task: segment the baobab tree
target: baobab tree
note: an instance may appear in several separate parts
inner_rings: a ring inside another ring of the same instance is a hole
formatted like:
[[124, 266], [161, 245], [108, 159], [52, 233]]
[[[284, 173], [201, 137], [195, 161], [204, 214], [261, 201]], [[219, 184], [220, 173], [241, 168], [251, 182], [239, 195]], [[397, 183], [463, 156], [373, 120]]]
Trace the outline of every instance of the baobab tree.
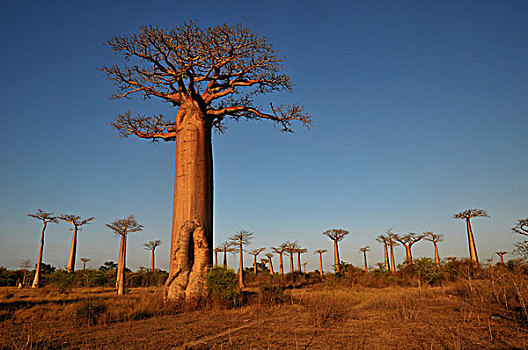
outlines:
[[206, 269], [212, 264], [213, 226], [213, 164], [211, 134], [213, 129], [224, 131], [226, 120], [236, 119], [270, 120], [282, 131], [291, 133], [293, 121], [310, 127], [311, 117], [297, 104], [276, 106], [270, 103], [270, 107], [267, 111], [253, 103], [256, 97], [263, 94], [291, 90], [293, 85], [288, 75], [284, 73], [282, 61], [266, 38], [259, 36], [240, 25], [222, 25], [200, 28], [191, 22], [167, 30], [152, 26], [139, 28], [139, 33], [114, 37], [107, 44], [113, 48], [115, 54], [123, 55], [128, 65], [103, 66], [99, 69], [117, 86], [117, 92], [112, 97], [118, 99], [138, 95], [146, 99], [154, 97], [177, 108], [175, 119], [171, 120], [162, 115], [133, 115], [130, 111], [117, 116], [111, 126], [119, 131], [121, 137], [132, 135], [149, 140], [176, 141], [176, 161], [170, 267], [164, 293], [164, 299], [199, 298], [207, 296], [205, 280]]
[[323, 270], [323, 263], [322, 254], [328, 251], [325, 249], [320, 249], [315, 251], [314, 250], [314, 254], [319, 254], [320, 262], [320, 274], [322, 277], [324, 273]]
[[292, 242], [288, 241], [287, 241], [283, 244], [284, 246], [284, 251], [289, 255], [290, 263], [290, 273], [294, 274], [294, 267], [293, 256], [296, 252], [296, 251], [299, 247], [297, 241]]
[[408, 266], [412, 265], [412, 253], [411, 249], [414, 244], [418, 242], [424, 238], [424, 234], [421, 234], [413, 233], [412, 232], [404, 235], [393, 234], [393, 239], [395, 240], [405, 247], [406, 253], [406, 260]]
[[268, 265], [269, 263], [270, 274], [273, 275], [274, 275], [274, 270], [272, 260], [273, 254], [271, 253], [266, 253], [265, 256], [267, 257]]
[[388, 245], [389, 239], [387, 236], [383, 235], [379, 235], [376, 239], [377, 242], [385, 244], [384, 245], [384, 255], [385, 271], [389, 271], [390, 267], [389, 262], [388, 249]]
[[489, 266], [487, 267], [492, 268], [492, 264], [493, 258], [489, 258], [487, 259], [488, 265]]
[[297, 254], [298, 262], [298, 272], [301, 273], [302, 273], [301, 266], [301, 254], [306, 253], [308, 249], [299, 247], [300, 248], [295, 249], [295, 253]]
[[370, 252], [370, 248], [369, 246], [365, 246], [361, 248], [360, 247], [359, 252], [363, 253], [364, 257], [364, 264], [365, 272], [368, 273], [367, 257], [366, 255], [369, 250]]
[[220, 251], [219, 247], [217, 247], [213, 249], [214, 259], [214, 266], [217, 267], [218, 265], [218, 254]]
[[340, 258], [339, 255], [338, 242], [340, 242], [345, 236], [349, 234], [349, 231], [342, 229], [330, 229], [322, 233], [322, 234], [328, 237], [333, 241], [334, 245], [334, 262], [335, 272], [338, 273], [339, 271]]
[[130, 215], [123, 219], [118, 219], [106, 225], [112, 231], [121, 238], [118, 263], [116, 283], [117, 291], [117, 295], [123, 295], [124, 293], [125, 276], [126, 262], [126, 246], [128, 234], [136, 232], [142, 231], [143, 225], [139, 224], [136, 220], [135, 215]]
[[223, 252], [223, 267], [226, 268], [227, 268], [227, 253], [230, 252], [235, 252], [236, 250], [236, 248], [232, 247], [232, 243], [230, 242], [224, 242], [219, 245], [218, 245], [216, 249], [218, 249], [219, 252]]
[[466, 222], [466, 226], [468, 238], [470, 257], [471, 260], [476, 267], [479, 263], [478, 260], [477, 250], [476, 248], [475, 241], [471, 226], [470, 219], [477, 217], [485, 217], [489, 218], [488, 214], [485, 210], [479, 209], [468, 209], [458, 213], [455, 213], [452, 217], [456, 219], [464, 219]]
[[21, 261], [19, 266], [24, 270], [24, 273], [22, 281], [22, 287], [25, 287], [26, 283], [27, 272], [31, 264], [31, 260], [27, 259]]
[[522, 235], [524, 235], [528, 236], [528, 218], [523, 218], [525, 219], [521, 219], [517, 220], [517, 224], [512, 228], [512, 231]]
[[501, 261], [501, 264], [504, 264], [504, 255], [508, 254], [508, 252], [504, 251], [499, 251], [495, 253], [500, 257]]
[[257, 258], [259, 254], [263, 252], [266, 248], [258, 248], [250, 251], [249, 254], [254, 256], [253, 266], [254, 268], [254, 273], [256, 276], [257, 272]]
[[151, 252], [151, 272], [154, 272], [155, 270], [155, 249], [162, 244], [162, 241], [160, 240], [153, 240], [143, 244], [145, 250], [150, 250]]
[[86, 219], [82, 219], [80, 216], [73, 214], [69, 214], [65, 215], [60, 215], [59, 219], [67, 222], [73, 225], [73, 231], [72, 240], [67, 267], [67, 273], [73, 273], [75, 269], [76, 252], [77, 244], [77, 234], [83, 225], [89, 224], [95, 217], [90, 217]]
[[444, 235], [442, 234], [437, 234], [433, 232], [429, 231], [423, 233], [424, 237], [424, 239], [433, 243], [435, 251], [435, 261], [437, 266], [439, 267], [440, 265], [440, 261], [438, 249], [438, 243], [444, 241]]
[[91, 261], [91, 259], [83, 257], [84, 258], [79, 259], [83, 262], [83, 272], [86, 268], [86, 263], [90, 261]]
[[303, 262], [302, 264], [303, 266], [303, 270], [304, 274], [308, 273], [306, 271], [307, 262]]
[[271, 250], [275, 253], [279, 255], [279, 271], [280, 275], [283, 275], [284, 271], [283, 266], [283, 254], [285, 251], [285, 244], [283, 244], [278, 247], [271, 247]]
[[36, 219], [42, 221], [43, 225], [41, 234], [39, 254], [38, 256], [35, 273], [32, 285], [32, 288], [38, 288], [40, 281], [40, 272], [42, 261], [43, 256], [44, 238], [45, 231], [48, 223], [53, 223], [58, 224], [58, 218], [51, 213], [38, 209], [36, 214], [27, 214], [28, 216]]
[[237, 246], [239, 249], [240, 260], [239, 261], [239, 287], [242, 288], [244, 287], [243, 272], [243, 246], [250, 244], [253, 237], [253, 232], [247, 231], [242, 229], [235, 232], [229, 239], [230, 244], [233, 246]]
[[396, 265], [395, 264], [395, 260], [393, 248], [395, 246], [398, 244], [395, 240], [394, 237], [395, 233], [392, 233], [392, 229], [387, 229], [386, 232], [387, 241], [388, 245], [390, 248], [390, 266], [391, 272], [395, 272]]

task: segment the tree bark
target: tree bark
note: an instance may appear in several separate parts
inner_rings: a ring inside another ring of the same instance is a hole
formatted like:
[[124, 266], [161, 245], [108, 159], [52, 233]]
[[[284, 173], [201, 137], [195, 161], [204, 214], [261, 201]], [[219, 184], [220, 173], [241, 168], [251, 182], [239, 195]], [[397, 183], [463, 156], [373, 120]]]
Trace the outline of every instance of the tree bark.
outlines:
[[470, 254], [470, 258], [474, 265], [477, 266], [479, 265], [477, 252], [470, 222], [470, 219], [466, 219], [466, 223], [467, 229], [469, 248]]
[[227, 253], [228, 252], [224, 251], [223, 260], [223, 267], [226, 268], [227, 268]]
[[339, 271], [339, 267], [340, 261], [339, 254], [338, 245], [337, 241], [334, 241], [334, 254], [335, 272], [338, 273]]
[[118, 255], [118, 267], [116, 271], [116, 282], [115, 286], [117, 290], [118, 289], [120, 284], [120, 280], [122, 277], [120, 273], [119, 267], [121, 266], [122, 257], [124, 253], [124, 245], [123, 236], [121, 236], [120, 245]]
[[274, 272], [272, 260], [273, 259], [269, 258], [270, 274], [273, 275], [274, 275]]
[[257, 263], [256, 258], [257, 260], [257, 255], [254, 255], [254, 263], [253, 261], [254, 269], [254, 273], [256, 276], [257, 272]]
[[196, 102], [187, 102], [181, 105], [176, 117], [176, 157], [173, 218], [169, 275], [165, 285], [164, 300], [193, 299], [200, 299], [207, 296], [205, 277], [208, 268], [212, 265], [213, 241], [212, 223], [213, 215], [213, 165], [211, 135], [212, 124], [202, 112]]
[[214, 266], [216, 267], [218, 264], [218, 252], [215, 251], [214, 254]]
[[301, 253], [297, 253], [298, 255], [298, 272], [300, 273], [302, 272], [301, 267], [301, 258], [300, 260]]
[[239, 287], [242, 289], [244, 287], [243, 274], [243, 246], [244, 245], [240, 244], [240, 252], [239, 271]]
[[390, 266], [392, 272], [395, 272], [395, 261], [394, 256], [393, 247], [391, 244], [390, 249], [391, 264], [391, 268]]
[[127, 239], [126, 235], [122, 235], [121, 238], [121, 247], [120, 252], [121, 250], [120, 258], [118, 264], [118, 269], [117, 274], [118, 278], [117, 293], [118, 295], [122, 295], [124, 294], [125, 280], [126, 258], [126, 239]]
[[320, 276], [323, 276], [323, 266], [322, 253], [319, 253], [320, 257]]
[[439, 255], [437, 242], [433, 242], [435, 250], [435, 261], [437, 266], [440, 267], [440, 260]]
[[284, 270], [283, 269], [283, 253], [281, 253], [279, 254], [280, 258], [280, 267], [279, 265], [280, 271], [280, 275], [283, 275]]
[[368, 268], [367, 261], [366, 252], [362, 252], [364, 253], [364, 260], [365, 272], [368, 273]]
[[407, 264], [408, 266], [412, 265], [412, 258], [411, 247], [408, 243], [408, 245], [404, 245], [404, 246], [406, 250], [406, 256]]
[[290, 273], [292, 273], [293, 275], [294, 271], [294, 266], [293, 257], [293, 253], [291, 253], [290, 255], [289, 253], [290, 263]]
[[390, 267], [389, 265], [389, 261], [387, 245], [388, 244], [384, 243], [384, 253], [385, 269], [387, 271], [389, 271]]
[[39, 287], [40, 279], [40, 273], [42, 261], [43, 253], [44, 240], [44, 236], [45, 230], [47, 226], [47, 222], [44, 221], [44, 225], [42, 230], [40, 244], [39, 254], [34, 278], [32, 285], [32, 288], [37, 288]]
[[155, 266], [155, 249], [152, 249], [151, 264], [151, 272], [154, 272]]
[[72, 240], [70, 251], [67, 268], [67, 272], [69, 273], [73, 273], [75, 268], [76, 251], [77, 241], [77, 235], [78, 227], [74, 225]]

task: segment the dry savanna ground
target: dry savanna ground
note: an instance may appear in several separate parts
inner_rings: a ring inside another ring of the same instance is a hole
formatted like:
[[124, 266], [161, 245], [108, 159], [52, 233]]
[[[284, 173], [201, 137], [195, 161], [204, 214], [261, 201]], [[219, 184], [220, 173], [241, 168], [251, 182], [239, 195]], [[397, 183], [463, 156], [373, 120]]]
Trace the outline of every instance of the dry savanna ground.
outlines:
[[161, 287], [132, 288], [126, 296], [117, 297], [113, 288], [76, 288], [65, 294], [52, 289], [28, 289], [0, 288], [0, 348], [5, 349], [366, 349], [526, 349], [528, 345], [527, 325], [520, 320], [516, 311], [493, 299], [485, 282], [469, 280], [449, 283], [441, 287], [400, 287], [370, 288], [358, 285], [346, 285], [327, 281], [286, 289], [277, 297], [259, 296], [257, 287], [249, 286], [245, 305], [230, 309], [209, 305], [194, 309], [180, 305], [163, 305], [161, 301]]

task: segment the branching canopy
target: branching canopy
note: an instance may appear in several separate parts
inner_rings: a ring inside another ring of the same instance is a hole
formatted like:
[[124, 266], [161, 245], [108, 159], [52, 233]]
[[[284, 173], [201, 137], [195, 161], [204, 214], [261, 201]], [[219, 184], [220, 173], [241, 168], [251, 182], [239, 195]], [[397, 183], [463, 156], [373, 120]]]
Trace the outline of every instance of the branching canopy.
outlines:
[[370, 247], [368, 246], [363, 246], [365, 247], [361, 247], [359, 250], [359, 252], [364, 253], [368, 252], [369, 250], [370, 252]]
[[52, 213], [42, 211], [44, 210], [38, 209], [36, 214], [26, 214], [30, 217], [43, 221], [44, 224], [51, 223], [59, 224], [58, 223], [58, 217], [52, 215], [54, 214]]
[[299, 247], [298, 242], [296, 241], [293, 242], [287, 241], [281, 245], [284, 247], [284, 251], [290, 255], [293, 255]]
[[251, 241], [253, 237], [253, 232], [247, 231], [242, 229], [237, 231], [229, 238], [229, 243], [232, 245], [236, 245], [238, 246], [243, 245], [250, 244]]
[[392, 238], [397, 241], [402, 245], [411, 247], [414, 244], [421, 240], [425, 237], [425, 234], [409, 233], [405, 235], [392, 234]]
[[335, 242], [338, 242], [342, 240], [345, 236], [349, 234], [349, 231], [342, 229], [330, 229], [322, 233], [325, 235]]
[[423, 233], [424, 237], [425, 240], [436, 243], [444, 241], [444, 235], [442, 234], [437, 234], [433, 232], [428, 231]]
[[249, 252], [250, 255], [254, 255], [255, 257], [257, 256], [265, 250], [267, 248], [256, 248], [258, 249], [254, 249]]
[[512, 228], [512, 231], [517, 233], [520, 234], [528, 236], [528, 218], [523, 218], [525, 219], [521, 219], [517, 220], [517, 224]]
[[468, 220], [475, 217], [489, 217], [488, 213], [484, 210], [480, 209], [468, 209], [454, 214], [452, 217], [456, 219], [463, 219]]
[[58, 218], [71, 224], [77, 228], [89, 223], [94, 219], [94, 217], [86, 218], [88, 219], [83, 219], [79, 216], [74, 214], [70, 214], [66, 215], [62, 215]]
[[162, 242], [161, 240], [153, 240], [155, 241], [150, 241], [144, 244], [143, 243], [144, 249], [149, 250], [154, 250], [163, 243]]
[[[283, 131], [291, 132], [291, 122], [297, 121], [307, 126], [311, 126], [311, 117], [303, 111], [303, 107], [296, 104], [274, 106], [272, 103], [267, 111], [255, 104], [254, 98], [259, 95], [277, 91], [291, 91], [293, 85], [288, 75], [284, 74], [282, 60], [265, 37], [260, 37], [241, 25], [219, 25], [212, 27], [200, 28], [192, 22], [170, 29], [164, 29], [153, 26], [140, 27], [138, 34], [117, 36], [106, 43], [113, 48], [115, 54], [124, 56], [128, 64], [121, 66], [103, 66], [99, 69], [117, 86], [117, 91], [112, 98], [128, 98], [137, 93], [146, 99], [156, 97], [177, 107], [194, 105], [199, 107], [212, 126], [221, 131], [225, 128], [223, 122], [226, 117], [271, 120]], [[122, 137], [132, 135], [153, 140], [160, 139], [175, 140], [178, 121], [171, 121], [162, 115], [144, 116], [133, 115], [128, 112], [118, 116], [111, 125], [119, 131]]]
[[109, 229], [113, 231], [117, 235], [126, 236], [131, 233], [142, 231], [143, 225], [139, 224], [136, 220], [135, 215], [130, 215], [126, 218], [116, 220], [106, 225]]
[[325, 249], [317, 249], [319, 250], [315, 250], [314, 253], [315, 254], [322, 254], [328, 251]]

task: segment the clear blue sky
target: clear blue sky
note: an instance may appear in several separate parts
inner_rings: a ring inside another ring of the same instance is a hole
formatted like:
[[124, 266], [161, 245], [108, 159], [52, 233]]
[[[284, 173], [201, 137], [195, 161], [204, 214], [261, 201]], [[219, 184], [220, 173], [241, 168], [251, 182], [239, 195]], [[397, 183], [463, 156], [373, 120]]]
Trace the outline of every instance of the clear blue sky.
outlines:
[[[153, 144], [133, 138], [123, 140], [107, 125], [117, 113], [128, 111], [173, 115], [176, 111], [155, 100], [109, 101], [114, 86], [95, 67], [123, 61], [102, 44], [115, 35], [137, 32], [138, 25], [174, 26], [192, 18], [199, 26], [238, 22], [267, 37], [286, 60], [286, 70], [296, 85], [293, 95], [269, 96], [271, 101], [300, 102], [313, 115], [315, 123], [310, 131], [298, 126], [296, 134], [281, 134], [267, 122], [233, 122], [225, 135], [214, 135], [215, 185], [215, 242], [220, 243], [240, 227], [255, 232], [253, 248], [274, 246], [286, 240], [297, 240], [308, 249], [309, 270], [318, 267], [314, 249], [331, 248], [331, 242], [320, 233], [329, 228], [342, 227], [352, 232], [341, 244], [342, 259], [360, 265], [359, 247], [371, 245], [370, 264], [381, 261], [382, 250], [374, 238], [391, 226], [396, 233], [433, 231], [447, 235], [440, 247], [441, 256], [468, 256], [464, 223], [450, 218], [453, 213], [468, 208], [485, 208], [492, 218], [473, 220], [477, 244], [482, 262], [498, 249], [510, 251], [520, 238], [509, 231], [518, 219], [528, 217], [528, 97], [528, 3], [524, 1], [333, 1], [326, 4], [320, 1], [12, 1], [3, 3], [0, 12], [1, 43], [0, 58], [1, 171], [0, 176], [0, 266], [16, 267], [21, 259], [36, 259], [41, 223], [26, 216], [39, 208], [57, 213], [74, 213], [97, 218], [80, 233], [78, 257], [89, 257], [94, 268], [117, 257], [118, 241], [104, 224], [133, 213], [146, 228], [129, 238], [128, 267], [135, 268], [149, 265], [149, 255], [141, 246], [150, 239], [164, 240], [157, 254], [159, 267], [167, 269], [171, 220], [175, 143]], [[43, 261], [63, 267], [66, 263], [71, 236], [67, 223], [48, 227]], [[418, 242], [413, 251], [416, 256], [432, 256], [432, 245]], [[398, 262], [404, 258], [404, 250], [397, 248]]]

